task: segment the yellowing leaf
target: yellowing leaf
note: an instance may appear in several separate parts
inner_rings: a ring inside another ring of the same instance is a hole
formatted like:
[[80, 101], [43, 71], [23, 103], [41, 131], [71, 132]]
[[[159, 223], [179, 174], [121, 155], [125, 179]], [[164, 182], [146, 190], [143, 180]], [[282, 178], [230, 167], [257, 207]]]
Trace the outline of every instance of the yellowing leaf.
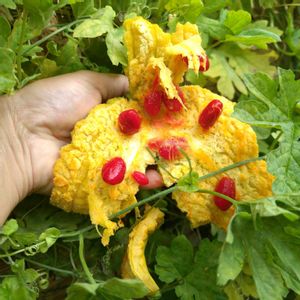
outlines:
[[249, 49], [242, 49], [238, 46], [234, 44], [226, 44], [217, 49], [212, 51], [210, 59], [211, 61], [211, 68], [204, 74], [213, 78], [218, 78], [217, 85], [219, 92], [230, 99], [234, 99], [235, 91], [236, 89], [243, 94], [247, 95], [247, 90], [243, 80], [244, 74], [262, 71], [272, 76], [276, 73], [276, 68], [270, 62], [278, 57], [277, 56], [274, 51], [271, 51], [263, 53], [258, 53]]

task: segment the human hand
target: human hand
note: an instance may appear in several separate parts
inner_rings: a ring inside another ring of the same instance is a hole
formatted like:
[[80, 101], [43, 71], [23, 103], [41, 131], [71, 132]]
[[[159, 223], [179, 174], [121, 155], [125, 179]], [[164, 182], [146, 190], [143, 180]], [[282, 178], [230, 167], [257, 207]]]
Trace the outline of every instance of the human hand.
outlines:
[[[8, 177], [0, 186], [0, 204], [4, 203], [9, 206], [4, 212], [0, 213], [0, 223], [4, 221], [9, 213], [19, 201], [31, 192], [44, 193], [50, 193], [52, 186], [52, 178], [53, 166], [59, 155], [60, 148], [70, 141], [70, 133], [76, 122], [85, 117], [92, 108], [99, 103], [113, 97], [120, 96], [128, 90], [128, 81], [126, 77], [121, 75], [111, 75], [101, 74], [89, 71], [81, 71], [74, 73], [68, 74], [37, 81], [20, 90], [13, 96], [0, 99], [3, 109], [2, 114], [6, 116], [1, 122], [2, 132], [0, 131], [1, 142], [8, 145], [10, 149], [4, 152], [10, 154], [4, 163]], [[147, 173], [149, 180], [148, 188], [154, 188], [162, 185], [162, 180], [159, 174], [152, 170]], [[9, 179], [15, 185], [9, 189], [14, 191], [8, 201], [1, 198], [5, 185], [10, 184]], [[12, 166], [9, 162], [15, 161]]]

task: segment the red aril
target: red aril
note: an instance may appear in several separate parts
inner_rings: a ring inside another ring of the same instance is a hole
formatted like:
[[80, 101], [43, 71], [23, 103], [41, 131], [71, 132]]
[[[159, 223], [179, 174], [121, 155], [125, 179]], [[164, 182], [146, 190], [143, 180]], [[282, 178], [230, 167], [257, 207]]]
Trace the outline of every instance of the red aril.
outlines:
[[171, 137], [161, 142], [158, 150], [159, 156], [167, 160], [174, 160], [180, 158], [182, 154], [181, 155], [180, 148], [185, 149], [187, 146], [187, 142], [184, 138], [180, 137]]
[[144, 101], [144, 108], [147, 113], [151, 116], [153, 117], [159, 114], [161, 107], [162, 101], [164, 97], [164, 93], [162, 91], [156, 90], [152, 90], [145, 96]]
[[222, 112], [223, 107], [223, 103], [221, 101], [214, 99], [216, 100], [212, 100], [204, 109], [200, 115], [198, 121], [200, 125], [203, 129], [208, 129], [213, 126], [221, 114]]
[[132, 109], [131, 109], [121, 112], [118, 118], [118, 122], [119, 128], [121, 132], [127, 135], [131, 135], [137, 133], [139, 130], [141, 125], [142, 119], [141, 117], [136, 110]]
[[185, 55], [183, 58], [182, 56], [182, 60], [186, 65], [187, 67], [188, 65], [188, 59]]
[[[183, 107], [181, 103], [178, 99], [174, 98], [172, 99], [168, 99], [166, 96], [165, 98], [164, 96], [163, 101], [167, 109], [172, 112], [177, 112], [181, 111]], [[184, 95], [182, 91], [179, 86], [176, 86], [177, 91], [180, 98], [181, 98], [183, 104], [185, 102]]]
[[124, 161], [121, 157], [116, 157], [112, 159], [105, 163], [102, 169], [102, 177], [105, 182], [111, 185], [115, 185], [121, 183], [123, 180], [125, 175], [126, 169], [126, 165]]
[[148, 146], [150, 149], [150, 150], [154, 151], [158, 151], [159, 148], [163, 141], [162, 140], [157, 138], [154, 138], [148, 141]]
[[[220, 181], [218, 183], [215, 189], [216, 192], [223, 194], [231, 198], [235, 199], [236, 195], [236, 189], [234, 180], [229, 177], [222, 177]], [[232, 203], [227, 200], [223, 199], [222, 197], [214, 196], [214, 200], [215, 204], [220, 210], [224, 211], [228, 210], [231, 207]]]
[[199, 70], [200, 72], [204, 72], [208, 70], [210, 65], [209, 61], [208, 56], [204, 55], [206, 56], [197, 56], [199, 57], [200, 67], [199, 65]]
[[144, 173], [138, 171], [134, 171], [132, 174], [133, 179], [141, 186], [144, 186], [148, 184], [149, 183], [149, 179], [147, 177]]

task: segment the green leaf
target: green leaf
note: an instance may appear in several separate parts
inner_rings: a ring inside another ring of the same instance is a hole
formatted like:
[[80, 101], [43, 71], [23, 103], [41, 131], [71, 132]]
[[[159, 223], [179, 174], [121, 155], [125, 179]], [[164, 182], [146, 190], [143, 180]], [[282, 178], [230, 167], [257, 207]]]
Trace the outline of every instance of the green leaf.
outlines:
[[202, 32], [207, 34], [213, 38], [215, 39], [222, 40], [226, 38], [224, 37], [232, 32], [223, 24], [218, 20], [206, 17], [202, 15], [197, 19], [196, 23], [199, 29], [199, 32], [202, 33]]
[[300, 179], [298, 175], [300, 171], [300, 146], [298, 140], [300, 136], [299, 131], [299, 118], [294, 112], [295, 105], [300, 100], [300, 81], [295, 81], [293, 71], [287, 71], [282, 69], [278, 69], [278, 79], [274, 80], [265, 74], [261, 73], [245, 76], [247, 87], [251, 93], [248, 98], [245, 98], [236, 105], [234, 115], [243, 121], [256, 126], [281, 129], [283, 133], [282, 141], [279, 141], [279, 147], [267, 154], [268, 170], [276, 176], [273, 186], [273, 192], [280, 194], [294, 192], [298, 192], [299, 189]]
[[67, 296], [66, 300], [78, 300], [76, 299], [84, 300], [88, 300], [105, 299], [109, 300], [134, 299], [138, 298], [139, 299], [144, 297], [150, 292], [146, 287], [142, 281], [135, 279], [127, 279], [111, 278], [106, 281], [101, 282], [96, 284], [80, 283], [76, 283], [70, 286], [67, 291]]
[[94, 5], [94, 0], [86, 0], [82, 1], [72, 1], [76, 3], [72, 4], [72, 10], [74, 15], [76, 19], [82, 17], [86, 17], [91, 15], [96, 12], [95, 3]]
[[176, 294], [181, 300], [196, 299], [202, 299], [206, 300], [215, 299], [226, 299], [220, 288], [216, 286], [216, 270], [218, 262], [217, 259], [220, 252], [221, 243], [216, 241], [212, 242], [205, 240], [201, 241], [199, 249], [194, 256], [192, 244], [182, 235], [174, 238], [171, 244], [170, 248], [163, 246], [158, 247], [156, 256], [157, 264], [155, 268], [155, 271], [163, 282], [170, 283], [174, 281], [178, 281], [178, 284], [175, 289]]
[[113, 65], [117, 65], [121, 64], [124, 66], [128, 65], [127, 64], [127, 51], [124, 45], [123, 44], [123, 39], [124, 31], [123, 27], [118, 27], [120, 28], [114, 29], [109, 31], [106, 37], [107, 52], [110, 59]]
[[157, 264], [155, 268], [155, 272], [159, 275], [160, 280], [169, 283], [173, 282], [176, 278], [182, 278], [188, 274], [190, 270], [190, 266], [193, 261], [193, 248], [191, 244], [184, 235], [180, 235], [173, 239], [170, 248], [163, 246], [158, 247], [156, 256]]
[[229, 280], [233, 280], [239, 275], [242, 270], [244, 262], [245, 257], [245, 253], [243, 248], [241, 244], [243, 242], [238, 238], [234, 237], [232, 244], [228, 243], [224, 243], [221, 254], [219, 258], [218, 274], [217, 276], [218, 280], [218, 284], [225, 285]]
[[260, 29], [248, 29], [250, 30], [245, 30], [241, 32], [237, 35], [236, 36], [228, 35], [226, 37], [226, 41], [235, 42], [241, 43], [248, 46], [255, 46], [261, 49], [268, 49], [268, 43], [273, 43], [278, 42], [280, 41], [280, 37], [276, 34], [272, 32], [267, 31]]
[[227, 55], [220, 49], [213, 51], [210, 57], [211, 65], [210, 69], [206, 73], [207, 76], [214, 78], [218, 78], [217, 87], [221, 94], [225, 96], [230, 99], [233, 99], [235, 92], [235, 88], [242, 93], [245, 94], [247, 93], [246, 87], [241, 79], [236, 73], [233, 67], [229, 64]]
[[223, 45], [217, 49], [212, 51], [210, 58], [211, 62], [211, 67], [204, 75], [214, 78], [218, 78], [217, 85], [219, 92], [230, 99], [233, 99], [236, 90], [246, 95], [248, 93], [244, 81], [245, 74], [253, 72], [263, 71], [270, 75], [274, 75], [276, 68], [270, 64], [270, 60], [276, 58], [276, 54], [272, 52], [258, 54], [257, 52], [247, 49], [242, 49], [238, 46], [230, 43]]
[[94, 38], [102, 35], [112, 30], [113, 30], [113, 21], [115, 17], [115, 13], [111, 6], [106, 6], [105, 8], [101, 9], [95, 14], [93, 15], [91, 19], [86, 20], [76, 27], [74, 31], [74, 37], [89, 38]]
[[102, 284], [100, 284], [100, 286], [99, 290], [100, 290], [105, 293], [105, 294], [124, 299], [138, 298], [142, 298], [146, 296], [149, 292], [149, 291], [142, 281], [137, 279], [128, 279], [110, 278]]
[[49, 228], [39, 236], [39, 240], [41, 241], [45, 241], [45, 244], [41, 245], [40, 248], [40, 252], [43, 253], [47, 252], [50, 247], [54, 244], [59, 237], [60, 235], [60, 230], [56, 229], [58, 228], [51, 227], [53, 228]]
[[167, 11], [173, 14], [176, 14], [180, 16], [183, 16], [185, 20], [194, 23], [203, 9], [203, 4], [201, 0], [170, 0], [166, 3], [165, 7]]
[[23, 20], [29, 28], [27, 32], [30, 36], [31, 38], [40, 34], [42, 30], [49, 22], [53, 14], [53, 10], [54, 8], [51, 0], [23, 0], [24, 9], [28, 12], [28, 16], [27, 20]]
[[16, 9], [16, 5], [13, 0], [0, 0], [0, 5], [2, 5], [10, 9]]
[[16, 83], [15, 68], [14, 70], [15, 64], [15, 54], [11, 49], [7, 48], [0, 47], [0, 55], [1, 59], [0, 64], [0, 95], [4, 93], [10, 93], [13, 89]]
[[25, 41], [29, 39], [30, 31], [29, 25], [28, 25], [25, 20], [25, 24], [24, 21], [21, 17], [14, 22], [13, 28], [10, 35], [9, 35], [7, 43], [7, 47], [10, 48], [16, 52], [17, 52], [19, 47], [22, 33], [22, 29], [23, 30], [24, 36], [23, 40]]
[[292, 222], [281, 216], [269, 218], [262, 218], [256, 219], [256, 223], [237, 214], [232, 222], [232, 231], [234, 235], [234, 240], [232, 244], [225, 243], [222, 249], [222, 253], [220, 257], [220, 265], [218, 270], [219, 282], [223, 284], [230, 280], [234, 279], [238, 272], [237, 263], [236, 266], [236, 272], [232, 273], [229, 268], [232, 261], [232, 253], [245, 253], [242, 255], [238, 255], [240, 261], [242, 260], [249, 265], [256, 287], [259, 299], [266, 300], [281, 300], [287, 293], [288, 287], [299, 294], [300, 280], [300, 263], [298, 259], [298, 251], [300, 243], [300, 237], [288, 236], [285, 231], [285, 227], [299, 228], [300, 222]]
[[74, 39], [70, 38], [64, 46], [60, 50], [60, 56], [56, 58], [56, 63], [59, 67], [59, 70], [57, 70], [57, 73], [62, 74], [76, 71], [84, 69], [84, 65], [81, 62], [79, 53], [78, 48], [78, 41]]
[[38, 290], [34, 289], [35, 281], [39, 278], [39, 274], [36, 270], [32, 269], [25, 269], [25, 263], [23, 258], [14, 262], [11, 266], [12, 271], [17, 275], [12, 275], [4, 278], [0, 285], [0, 299], [18, 300], [23, 299], [33, 300], [37, 299], [38, 295]]
[[96, 296], [96, 292], [99, 287], [99, 284], [79, 283], [75, 283], [71, 285], [70, 285], [67, 290], [67, 295], [66, 300], [79, 300], [77, 299], [84, 300], [95, 300], [100, 298]]
[[1, 233], [5, 235], [8, 236], [12, 234], [18, 230], [18, 224], [16, 220], [15, 219], [11, 219], [9, 220], [4, 224], [0, 230], [0, 234]]
[[205, 14], [209, 14], [220, 11], [223, 8], [228, 4], [228, 1], [226, 0], [217, 0], [219, 1], [211, 0], [204, 0], [204, 4], [203, 11], [201, 11]]
[[5, 18], [2, 16], [0, 16], [0, 47], [4, 47], [6, 45], [8, 37], [9, 37], [11, 30], [10, 24], [9, 23], [6, 18]]
[[232, 10], [227, 12], [226, 17], [223, 23], [226, 26], [235, 34], [237, 34], [241, 32], [244, 28], [247, 25], [251, 23], [251, 15], [246, 11], [242, 10], [234, 11]]

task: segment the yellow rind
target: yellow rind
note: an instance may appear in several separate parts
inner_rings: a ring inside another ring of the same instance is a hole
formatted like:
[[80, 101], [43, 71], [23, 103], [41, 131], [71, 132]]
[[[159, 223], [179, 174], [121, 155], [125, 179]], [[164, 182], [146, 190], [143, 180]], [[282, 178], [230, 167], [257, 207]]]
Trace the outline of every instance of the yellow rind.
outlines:
[[[87, 214], [89, 213], [93, 224], [101, 225], [104, 229], [102, 240], [103, 245], [107, 245], [110, 237], [119, 226], [108, 219], [110, 215], [136, 202], [135, 195], [138, 190], [138, 184], [131, 178], [131, 172], [135, 170], [144, 172], [147, 165], [153, 163], [153, 159], [146, 150], [144, 146], [147, 142], [148, 137], [147, 133], [147, 125], [145, 125], [143, 130], [133, 136], [125, 136], [119, 131], [117, 122], [118, 116], [123, 110], [132, 108], [141, 111], [136, 101], [129, 101], [123, 98], [116, 98], [111, 100], [107, 103], [96, 106], [89, 114], [87, 118], [77, 123], [72, 133], [72, 143], [66, 146], [61, 149], [60, 158], [56, 163], [54, 169], [54, 187], [51, 197], [51, 203], [64, 209], [64, 210]], [[112, 157], [121, 156], [126, 162], [127, 170], [125, 178], [123, 182], [117, 185], [110, 185], [104, 182], [101, 175], [101, 170], [104, 163], [112, 158]]]
[[[185, 121], [184, 125], [174, 129], [170, 128], [167, 134], [183, 137], [188, 141], [189, 147], [186, 151], [191, 160], [193, 169], [201, 176], [229, 165], [237, 162], [258, 156], [258, 147], [255, 133], [249, 125], [241, 122], [231, 116], [234, 105], [231, 101], [208, 90], [197, 86], [186, 86], [182, 88], [186, 99], [188, 111], [182, 112], [182, 116]], [[257, 161], [231, 170], [227, 172], [203, 181], [199, 184], [199, 188], [211, 190], [214, 190], [219, 179], [224, 176], [229, 176], [235, 180], [237, 193], [237, 200], [242, 201], [249, 201], [270, 196], [272, 193], [272, 184], [274, 177], [267, 172], [266, 163], [263, 161]], [[196, 227], [211, 222], [225, 229], [233, 213], [233, 207], [225, 212], [216, 207], [213, 201], [213, 196], [208, 194], [194, 193], [187, 193], [180, 191], [175, 191], [172, 196], [181, 210], [186, 213], [193, 227]], [[199, 115], [209, 102], [214, 99], [219, 99], [223, 104], [223, 111], [220, 117], [213, 127], [208, 130], [203, 130], [198, 123], [198, 119]], [[170, 186], [176, 182], [174, 178], [180, 178], [188, 173], [188, 161], [184, 158], [169, 162], [164, 166], [174, 177], [169, 176], [164, 170], [160, 169], [165, 185]]]
[[145, 257], [145, 249], [150, 235], [163, 223], [164, 219], [164, 213], [157, 208], [152, 207], [147, 211], [142, 220], [137, 223], [133, 229], [129, 236], [129, 240], [126, 254], [123, 260], [123, 263], [121, 269], [121, 274], [123, 278], [136, 278], [141, 280], [146, 286], [149, 289], [150, 293], [154, 293], [159, 290], [159, 288], [151, 276], [148, 270]]
[[[139, 17], [125, 20], [125, 44], [128, 50], [128, 67], [125, 73], [129, 75], [131, 95], [136, 101], [119, 98], [110, 99], [107, 103], [96, 106], [85, 119], [77, 123], [72, 133], [72, 143], [62, 148], [60, 157], [54, 166], [54, 186], [51, 197], [51, 203], [67, 211], [89, 214], [93, 223], [104, 227], [102, 243], [107, 246], [110, 237], [123, 224], [110, 221], [110, 216], [136, 202], [135, 195], [139, 188], [131, 175], [133, 171], [145, 172], [146, 166], [156, 163], [146, 148], [148, 141], [153, 138], [164, 139], [172, 137], [184, 137], [188, 143], [186, 151], [191, 160], [193, 170], [203, 175], [239, 161], [258, 156], [258, 147], [255, 134], [250, 126], [239, 121], [231, 116], [235, 104], [224, 98], [198, 86], [186, 86], [182, 88], [185, 98], [186, 109], [178, 113], [170, 113], [163, 108], [157, 118], [150, 118], [144, 112], [141, 104], [145, 95], [152, 86], [154, 78], [158, 75], [160, 87], [164, 89], [170, 99], [179, 97], [176, 89], [188, 67], [197, 72], [199, 68], [199, 55], [205, 56], [201, 44], [201, 39], [196, 25], [188, 24], [178, 24], [174, 33], [164, 33], [158, 25], [153, 24]], [[267, 172], [266, 162], [260, 161], [237, 168], [199, 183], [199, 187], [203, 189], [214, 190], [219, 179], [226, 175], [235, 179], [238, 201], [247, 201], [270, 196], [273, 176]], [[224, 212], [215, 207], [212, 195], [206, 194], [175, 191], [172, 196], [176, 201], [179, 208], [187, 215], [193, 227], [211, 222], [223, 228], [226, 228], [234, 208]], [[121, 157], [125, 160], [127, 168], [124, 181], [117, 185], [108, 185], [102, 179], [101, 170], [105, 162], [117, 156]], [[143, 120], [140, 131], [132, 136], [127, 136], [121, 133], [118, 127], [118, 117], [121, 112], [128, 109], [134, 109], [139, 112]], [[212, 128], [204, 131], [198, 123], [199, 115], [212, 99], [219, 99], [224, 105], [222, 114]], [[163, 168], [159, 168], [166, 186], [170, 186], [183, 176], [189, 172], [187, 160], [183, 157], [174, 161], [164, 161], [164, 166], [174, 177], [168, 175]], [[188, 66], [183, 62], [182, 57], [187, 57]]]
[[[141, 17], [136, 17], [124, 21], [125, 34], [124, 39], [128, 55], [128, 66], [125, 71], [130, 83], [130, 91], [132, 98], [143, 102], [145, 96], [152, 86], [155, 77], [158, 72], [159, 75], [161, 88], [165, 91], [169, 99], [177, 98], [181, 101], [175, 86], [183, 81], [183, 76], [188, 68], [193, 69], [197, 74], [199, 69], [199, 56], [205, 56], [205, 52], [201, 46], [201, 38], [199, 34], [197, 26], [189, 23], [183, 24], [177, 24], [175, 33], [165, 33], [157, 24], [153, 24]], [[182, 57], [186, 57], [189, 66], [183, 61]]]

